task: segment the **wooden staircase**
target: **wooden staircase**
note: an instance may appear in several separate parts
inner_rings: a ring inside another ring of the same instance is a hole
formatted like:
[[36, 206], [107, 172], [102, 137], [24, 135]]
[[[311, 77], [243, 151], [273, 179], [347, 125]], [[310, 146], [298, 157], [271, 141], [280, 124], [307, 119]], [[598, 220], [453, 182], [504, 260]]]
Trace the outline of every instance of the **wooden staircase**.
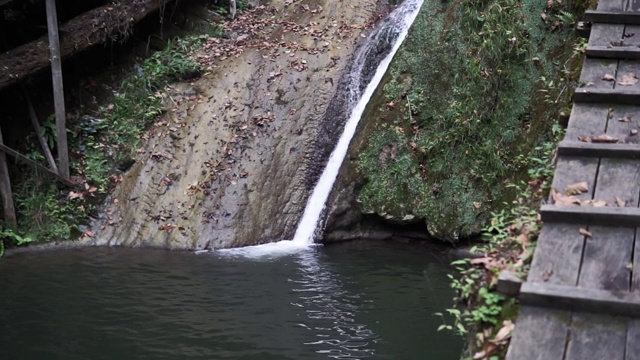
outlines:
[[[640, 359], [640, 242], [636, 242], [640, 219], [640, 29], [640, 0], [600, 0], [597, 10], [585, 12], [585, 20], [592, 24], [581, 81], [584, 86], [576, 90], [573, 107], [565, 138], [558, 146], [558, 161], [552, 186], [559, 192], [572, 184], [587, 182], [588, 191], [575, 196], [582, 205], [559, 205], [552, 202], [541, 207], [541, 216], [544, 223], [528, 277], [520, 290], [521, 309], [507, 359], [512, 360], [596, 359], [625, 360]], [[607, 142], [588, 142], [605, 136]]]

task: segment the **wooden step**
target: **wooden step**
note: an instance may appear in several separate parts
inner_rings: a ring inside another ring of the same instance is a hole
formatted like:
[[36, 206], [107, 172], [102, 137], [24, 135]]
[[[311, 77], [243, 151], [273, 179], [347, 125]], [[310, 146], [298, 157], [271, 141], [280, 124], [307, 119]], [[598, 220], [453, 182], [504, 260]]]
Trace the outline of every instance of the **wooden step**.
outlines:
[[640, 209], [636, 207], [614, 207], [616, 204], [607, 204], [610, 206], [595, 207], [597, 206], [586, 206], [572, 205], [568, 206], [546, 205], [542, 205], [540, 211], [542, 222], [555, 223], [564, 222], [564, 223], [612, 226], [640, 227]]
[[594, 23], [622, 24], [640, 25], [640, 13], [636, 12], [616, 11], [588, 10], [584, 14], [584, 21]]
[[586, 50], [586, 56], [593, 58], [606, 58], [613, 59], [632, 60], [636, 60], [640, 59], [640, 47], [636, 46], [589, 46]]
[[574, 96], [574, 102], [583, 103], [608, 103], [617, 104], [640, 105], [640, 90], [618, 89], [600, 89], [585, 87], [576, 89]]
[[615, 158], [636, 159], [640, 159], [640, 144], [610, 143], [596, 143], [575, 141], [563, 140], [558, 144], [558, 155], [563, 156], [577, 156], [592, 157]]
[[618, 291], [613, 291], [598, 289], [593, 289], [547, 283], [536, 283], [526, 282], [521, 286], [520, 298], [521, 304], [526, 305], [559, 309], [627, 316], [640, 317], [640, 292]]

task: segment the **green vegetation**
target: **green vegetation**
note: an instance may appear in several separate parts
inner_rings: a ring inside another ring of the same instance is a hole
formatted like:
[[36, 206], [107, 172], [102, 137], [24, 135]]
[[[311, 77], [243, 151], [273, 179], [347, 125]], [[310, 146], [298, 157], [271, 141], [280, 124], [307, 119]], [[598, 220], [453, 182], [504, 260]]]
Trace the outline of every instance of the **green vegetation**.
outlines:
[[[440, 330], [450, 330], [464, 336], [472, 335], [469, 353], [476, 354], [483, 351], [488, 355], [493, 355], [497, 359], [504, 357], [510, 329], [512, 329], [518, 306], [514, 298], [507, 298], [495, 292], [499, 272], [506, 269], [515, 273], [523, 279], [526, 277], [541, 225], [537, 210], [542, 202], [548, 195], [554, 165], [553, 161], [555, 144], [562, 138], [562, 131], [556, 131], [553, 140], [533, 150], [539, 155], [527, 158], [530, 180], [509, 185], [518, 194], [517, 198], [500, 211], [492, 214], [490, 224], [483, 231], [483, 243], [470, 250], [484, 255], [480, 258], [459, 260], [452, 262], [458, 273], [449, 275], [452, 288], [456, 291], [455, 307], [446, 310], [447, 316], [440, 314], [443, 318], [452, 319], [450, 323], [446, 322], [440, 326]], [[501, 335], [500, 329], [505, 329]]]
[[[170, 41], [166, 49], [156, 52], [136, 67], [136, 72], [125, 78], [109, 105], [102, 108], [98, 118], [85, 116], [69, 125], [69, 144], [72, 157], [72, 171], [80, 188], [70, 192], [60, 188], [47, 176], [39, 174], [30, 168], [20, 168], [20, 175], [23, 179], [15, 189], [16, 202], [19, 214], [17, 231], [7, 230], [0, 232], [0, 250], [4, 251], [4, 242], [19, 245], [35, 240], [46, 241], [69, 239], [82, 223], [88, 223], [88, 215], [108, 191], [111, 184], [112, 174], [116, 167], [133, 156], [133, 152], [141, 145], [140, 133], [165, 111], [162, 101], [165, 86], [170, 82], [196, 77], [199, 72], [199, 65], [190, 58], [191, 53], [203, 43], [207, 36], [193, 36]], [[55, 134], [52, 120], [48, 120], [43, 127], [45, 138], [55, 145]], [[37, 148], [37, 141], [33, 140], [26, 151], [32, 159], [43, 162], [43, 157]]]
[[491, 216], [516, 194], [504, 184], [524, 178], [527, 168], [523, 159], [540, 144], [549, 140], [552, 125], [561, 107], [571, 95], [569, 88], [576, 80], [581, 58], [573, 48], [576, 38], [574, 32], [562, 25], [573, 22], [572, 13], [578, 13], [585, 7], [582, 3], [541, 2], [529, 0], [461, 0], [450, 2], [425, 2], [408, 38], [396, 57], [384, 89], [387, 105], [377, 111], [381, 124], [372, 134], [360, 157], [359, 169], [367, 181], [358, 196], [365, 211], [388, 215], [400, 219], [409, 214], [424, 218], [432, 235], [451, 241], [478, 233]]

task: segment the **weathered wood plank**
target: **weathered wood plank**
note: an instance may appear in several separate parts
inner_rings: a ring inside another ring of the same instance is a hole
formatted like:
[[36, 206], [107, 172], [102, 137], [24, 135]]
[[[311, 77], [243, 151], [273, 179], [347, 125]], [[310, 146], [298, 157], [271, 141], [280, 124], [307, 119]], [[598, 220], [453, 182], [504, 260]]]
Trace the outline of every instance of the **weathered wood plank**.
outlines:
[[633, 81], [629, 82], [625, 82], [624, 80], [633, 80], [638, 81], [635, 79], [636, 75], [640, 75], [640, 63], [636, 60], [621, 60], [619, 63], [616, 79], [616, 83], [615, 88], [622, 90], [640, 90], [640, 82], [633, 83]]
[[588, 43], [588, 46], [611, 46], [613, 41], [614, 44], [622, 39], [625, 25], [597, 24], [597, 23], [592, 25]]
[[625, 356], [625, 360], [640, 360], [640, 341], [637, 340], [640, 339], [640, 320], [634, 319], [629, 319], [627, 326], [627, 336]]
[[625, 11], [617, 11], [595, 10], [586, 10], [583, 19], [588, 22], [594, 23], [617, 24], [633, 24], [640, 25], [640, 13], [629, 12]]
[[580, 314], [574, 313], [572, 316], [572, 322], [569, 334], [570, 341], [567, 346], [566, 360], [624, 360], [625, 347], [627, 331], [625, 318], [591, 314]]
[[635, 229], [619, 227], [615, 228], [600, 226], [589, 226], [589, 232], [593, 235], [586, 238], [583, 258], [579, 278], [578, 285], [582, 287], [624, 291], [629, 290], [631, 275], [631, 266], [634, 243]]
[[[584, 242], [584, 237], [579, 232], [579, 227], [586, 227], [586, 223], [582, 224], [565, 224], [554, 222], [544, 224], [540, 234], [527, 281], [540, 282], [548, 282], [565, 285], [576, 285], [578, 277]], [[590, 200], [595, 187], [595, 181], [599, 160], [595, 158], [560, 157], [557, 163], [552, 187], [562, 192], [568, 185], [587, 180], [589, 191], [577, 196], [582, 200]], [[604, 132], [604, 124], [598, 124], [602, 127], [601, 131]]]
[[599, 89], [587, 87], [576, 89], [574, 96], [574, 102], [583, 103], [603, 103], [620, 104], [635, 105], [640, 104], [640, 91], [636, 90], [629, 90], [617, 88], [618, 89]]
[[617, 138], [622, 142], [630, 144], [640, 143], [640, 134], [632, 134], [633, 129], [640, 132], [640, 128], [638, 122], [640, 119], [640, 106], [618, 105], [611, 106], [611, 110], [607, 126], [607, 134]]
[[618, 65], [618, 59], [604, 59], [586, 58], [583, 64], [583, 68], [580, 77], [580, 82], [586, 84], [585, 89], [614, 89], [615, 81], [605, 80], [604, 74], [615, 76]]
[[585, 52], [586, 56], [592, 58], [619, 59], [633, 59], [635, 60], [640, 59], [640, 48], [636, 47], [626, 46], [610, 46], [588, 46]]
[[602, 1], [598, 1], [597, 8], [597, 10], [602, 11], [621, 11], [627, 9], [629, 0], [600, 0]]
[[585, 224], [587, 223], [595, 225], [612, 226], [621, 226], [634, 227], [640, 223], [640, 209], [627, 207], [627, 208], [602, 206], [603, 207], [585, 206], [567, 206], [543, 205], [541, 208], [541, 218], [543, 222], [554, 223], [563, 222], [577, 224]]
[[572, 140], [577, 140], [582, 136], [595, 136], [603, 134], [606, 129], [606, 123], [609, 113], [609, 107], [601, 104], [578, 103], [573, 105], [565, 137], [565, 139]]
[[614, 315], [640, 317], [640, 292], [616, 291], [561, 285], [546, 283], [540, 283], [524, 282], [521, 288], [520, 299], [522, 304], [526, 305], [544, 307], [563, 310], [569, 310], [593, 313], [600, 313]]
[[562, 359], [564, 354], [566, 344], [568, 328], [570, 321], [570, 313], [565, 311], [526, 306], [522, 306], [516, 322], [516, 327], [506, 358], [508, 360], [541, 360]]
[[601, 157], [615, 158], [636, 159], [640, 158], [640, 145], [634, 144], [622, 144], [618, 143], [614, 144], [592, 143], [575, 141], [568, 141], [564, 140], [558, 144], [558, 155], [563, 156], [576, 156]]
[[595, 181], [599, 163], [599, 159], [594, 158], [576, 157], [563, 157], [558, 159], [552, 183], [552, 187], [558, 191], [562, 192], [568, 186], [580, 182], [586, 181], [588, 185], [588, 192], [576, 195], [577, 198], [581, 200], [591, 200], [595, 187]]
[[[631, 277], [632, 256], [634, 244], [635, 232], [635, 227], [617, 228], [601, 226], [589, 226], [589, 232], [593, 235], [586, 238], [583, 260], [578, 285], [584, 287], [590, 287], [611, 290], [629, 290]], [[640, 193], [640, 161], [625, 159], [612, 159], [606, 158], [601, 160], [593, 198], [600, 201], [604, 201], [611, 206], [626, 207], [628, 203], [636, 210]]]
[[585, 237], [579, 233], [579, 227], [587, 227], [583, 225], [556, 223], [545, 223], [541, 230], [533, 258], [527, 281], [532, 282], [547, 282], [562, 285], [575, 285], [578, 277], [582, 256]]

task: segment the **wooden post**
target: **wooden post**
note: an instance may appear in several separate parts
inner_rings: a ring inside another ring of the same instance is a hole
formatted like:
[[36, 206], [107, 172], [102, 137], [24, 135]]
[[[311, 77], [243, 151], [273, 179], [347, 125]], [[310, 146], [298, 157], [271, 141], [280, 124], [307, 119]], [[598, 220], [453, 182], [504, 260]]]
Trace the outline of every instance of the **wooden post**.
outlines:
[[60, 176], [68, 180], [70, 176], [69, 169], [69, 162], [67, 140], [64, 95], [59, 38], [57, 16], [55, 0], [46, 0], [46, 7], [49, 43], [51, 58], [51, 65], [53, 85], [53, 90], [55, 111], [57, 132], [57, 148], [59, 163], [58, 167]]
[[229, 0], [230, 11], [231, 19], [234, 20], [236, 16], [236, 10], [237, 12], [236, 5], [236, 0]]
[[26, 89], [23, 88], [23, 92], [26, 100], [29, 114], [33, 126], [42, 149], [44, 153], [46, 159], [50, 167], [54, 172], [59, 173], [59, 172], [52, 154], [46, 141], [42, 135], [41, 128], [34, 108]]
[[[12, 194], [11, 184], [8, 169], [5, 153], [0, 151], [0, 194], [2, 198], [2, 202], [5, 222], [8, 227], [15, 229], [17, 226], [17, 222], [14, 204]], [[3, 144], [2, 134], [0, 128], [0, 144]]]

